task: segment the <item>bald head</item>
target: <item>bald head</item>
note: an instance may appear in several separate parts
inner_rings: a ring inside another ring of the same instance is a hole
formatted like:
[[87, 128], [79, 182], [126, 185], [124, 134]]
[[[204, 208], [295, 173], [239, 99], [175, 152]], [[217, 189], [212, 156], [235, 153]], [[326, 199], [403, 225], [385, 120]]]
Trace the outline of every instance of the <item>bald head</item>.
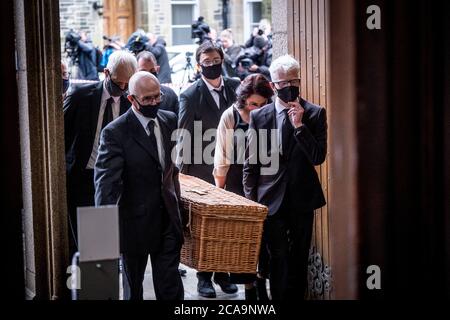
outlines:
[[158, 79], [154, 75], [149, 72], [145, 71], [139, 71], [133, 75], [130, 79], [129, 84], [129, 91], [130, 95], [134, 95], [139, 96], [143, 93], [147, 91], [155, 91], [159, 92], [160, 86]]
[[151, 105], [157, 105], [160, 101], [160, 85], [158, 79], [152, 74], [146, 71], [139, 71], [133, 75], [130, 79], [129, 84], [129, 92], [128, 99], [136, 110], [142, 113], [142, 105], [148, 106]]

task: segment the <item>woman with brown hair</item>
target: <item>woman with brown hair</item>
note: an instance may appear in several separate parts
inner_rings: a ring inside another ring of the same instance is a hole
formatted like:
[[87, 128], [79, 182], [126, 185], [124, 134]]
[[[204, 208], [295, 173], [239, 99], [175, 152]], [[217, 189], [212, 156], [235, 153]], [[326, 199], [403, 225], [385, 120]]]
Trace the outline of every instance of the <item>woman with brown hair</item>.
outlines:
[[[244, 193], [242, 180], [243, 176], [243, 165], [245, 158], [246, 140], [246, 133], [248, 129], [251, 111], [260, 108], [269, 103], [273, 95], [273, 91], [267, 78], [261, 74], [251, 74], [244, 79], [237, 90], [237, 101], [223, 113], [217, 129], [216, 146], [214, 160], [214, 169], [213, 173], [216, 186], [217, 186], [245, 197]], [[260, 259], [258, 269], [258, 275], [250, 274], [231, 274], [230, 278], [233, 283], [245, 283], [245, 296], [246, 300], [268, 300], [265, 282], [265, 278], [267, 278], [267, 254], [264, 243], [261, 243]], [[256, 287], [253, 285], [256, 279]]]

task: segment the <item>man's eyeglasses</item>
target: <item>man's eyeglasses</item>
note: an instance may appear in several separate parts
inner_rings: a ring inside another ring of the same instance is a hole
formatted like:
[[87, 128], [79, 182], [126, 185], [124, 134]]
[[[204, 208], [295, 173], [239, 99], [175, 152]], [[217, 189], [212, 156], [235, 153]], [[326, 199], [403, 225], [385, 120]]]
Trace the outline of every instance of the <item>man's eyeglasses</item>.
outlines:
[[212, 60], [214, 61], [206, 60], [200, 63], [201, 66], [208, 67], [215, 65], [221, 64], [222, 60], [220, 59], [216, 59]]
[[142, 99], [137, 99], [136, 96], [132, 96], [139, 102], [139, 100], [140, 100], [142, 105], [148, 105], [154, 103], [158, 103], [162, 101], [164, 96], [164, 95], [161, 91], [159, 94], [152, 96], [146, 96], [142, 97]]
[[300, 85], [300, 79], [292, 79], [294, 80], [285, 81], [273, 82], [278, 85], [279, 88], [283, 88], [289, 86], [295, 86], [299, 87]]

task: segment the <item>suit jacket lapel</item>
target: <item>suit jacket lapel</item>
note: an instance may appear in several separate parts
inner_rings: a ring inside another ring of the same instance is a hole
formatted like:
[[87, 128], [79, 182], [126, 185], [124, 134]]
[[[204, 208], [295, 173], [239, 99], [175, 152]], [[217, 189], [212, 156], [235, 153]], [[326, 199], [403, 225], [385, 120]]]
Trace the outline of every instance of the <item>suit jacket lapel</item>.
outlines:
[[170, 129], [167, 124], [167, 119], [166, 119], [164, 114], [160, 112], [158, 112], [157, 117], [158, 119], [161, 132], [161, 137], [163, 145], [164, 153], [164, 167], [166, 172], [170, 167], [171, 163], [171, 156], [172, 146], [173, 144], [171, 140], [171, 135], [172, 133]]
[[150, 140], [145, 130], [131, 109], [129, 109], [128, 114], [128, 121], [133, 138], [153, 159], [159, 163], [159, 159], [157, 151], [157, 146], [150, 146]]
[[264, 118], [265, 116], [265, 121], [262, 123], [261, 128], [266, 129], [268, 134], [267, 139], [267, 143], [268, 149], [266, 150], [271, 150], [271, 143], [272, 131], [273, 129], [277, 129], [275, 104], [273, 102], [265, 111]]
[[95, 136], [97, 128], [99, 114], [100, 110], [102, 93], [103, 93], [103, 81], [100, 81], [92, 90], [90, 93], [91, 97], [90, 101], [91, 105], [91, 139], [92, 143], [95, 140]]

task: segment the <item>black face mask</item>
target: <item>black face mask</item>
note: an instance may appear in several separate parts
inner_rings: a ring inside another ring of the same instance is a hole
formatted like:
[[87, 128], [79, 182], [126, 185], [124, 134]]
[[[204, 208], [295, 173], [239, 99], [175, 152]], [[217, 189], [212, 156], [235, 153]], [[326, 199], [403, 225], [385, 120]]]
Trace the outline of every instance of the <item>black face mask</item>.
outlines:
[[295, 86], [288, 86], [281, 89], [277, 89], [277, 94], [280, 99], [286, 103], [292, 102], [296, 100], [298, 98], [299, 94], [299, 87]]
[[138, 102], [136, 98], [134, 98], [134, 99], [139, 106], [139, 110], [145, 117], [152, 118], [152, 119], [156, 118], [160, 105], [160, 103], [158, 103], [154, 105], [143, 105]]
[[121, 89], [119, 85], [118, 85], [113, 81], [112, 80], [110, 76], [105, 80], [106, 87], [110, 95], [116, 97], [122, 96], [125, 93], [127, 89]]
[[208, 67], [202, 66], [202, 73], [204, 77], [210, 80], [213, 80], [219, 78], [222, 72], [222, 65], [220, 62], [219, 64], [213, 65]]
[[62, 90], [64, 95], [67, 91], [69, 87], [70, 83], [69, 79], [62, 79]]

